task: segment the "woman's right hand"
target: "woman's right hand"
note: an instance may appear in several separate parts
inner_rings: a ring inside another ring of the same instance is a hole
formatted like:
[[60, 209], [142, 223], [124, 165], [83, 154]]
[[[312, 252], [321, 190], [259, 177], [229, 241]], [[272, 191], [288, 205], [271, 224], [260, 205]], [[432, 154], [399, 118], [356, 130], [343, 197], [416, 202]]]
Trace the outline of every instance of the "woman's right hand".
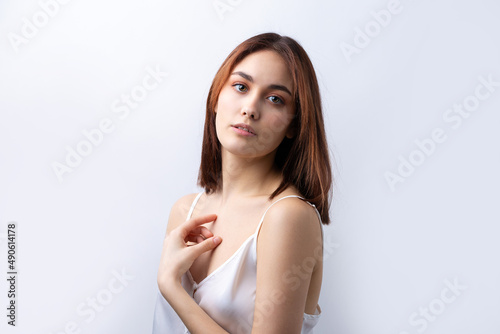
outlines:
[[168, 292], [170, 285], [180, 283], [182, 275], [187, 272], [195, 260], [203, 253], [213, 249], [221, 243], [222, 239], [218, 236], [214, 236], [212, 232], [205, 227], [200, 225], [213, 221], [218, 217], [215, 213], [202, 216], [194, 217], [184, 222], [169, 232], [164, 241], [157, 280], [160, 291], [165, 298]]

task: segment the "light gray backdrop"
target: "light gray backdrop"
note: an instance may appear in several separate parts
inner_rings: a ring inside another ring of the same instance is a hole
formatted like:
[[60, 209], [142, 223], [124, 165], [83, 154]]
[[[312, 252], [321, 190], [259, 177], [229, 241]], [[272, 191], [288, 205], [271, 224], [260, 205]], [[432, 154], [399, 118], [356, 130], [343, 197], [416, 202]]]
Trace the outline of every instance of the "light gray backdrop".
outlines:
[[156, 290], [156, 274], [169, 211], [178, 197], [199, 190], [195, 184], [199, 163], [206, 98], [212, 78], [226, 55], [241, 41], [256, 34], [271, 31], [295, 37], [309, 53], [318, 74], [324, 106], [325, 124], [332, 155], [336, 182], [331, 226], [325, 227], [326, 247], [324, 279], [320, 304], [324, 313], [316, 333], [363, 334], [500, 334], [499, 198], [500, 52], [500, 3], [496, 0], [457, 1], [401, 0], [272, 1], [254, 0], [186, 1], [6, 0], [0, 1], [0, 230], [2, 278], [7, 275], [7, 223], [17, 222], [17, 327], [7, 326], [7, 280], [0, 279], [1, 333], [150, 333]]

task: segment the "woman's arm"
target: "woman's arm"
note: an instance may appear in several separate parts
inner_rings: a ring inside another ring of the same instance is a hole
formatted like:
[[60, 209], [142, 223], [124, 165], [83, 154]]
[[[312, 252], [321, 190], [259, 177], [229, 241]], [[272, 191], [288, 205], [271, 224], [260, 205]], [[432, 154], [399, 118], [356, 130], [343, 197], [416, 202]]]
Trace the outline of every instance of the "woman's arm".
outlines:
[[310, 205], [299, 199], [294, 198], [282, 201], [276, 204], [267, 212], [258, 237], [257, 250], [257, 281], [256, 298], [252, 333], [288, 333], [292, 334], [301, 332], [304, 311], [312, 274], [318, 268], [317, 263], [322, 260], [322, 248], [321, 227], [314, 209]]
[[192, 334], [204, 333], [203, 334], [209, 333], [212, 334], [228, 334], [228, 332], [218, 325], [194, 300], [186, 291], [178, 281], [169, 284], [168, 292], [164, 296], [169, 303], [179, 316], [185, 325]]
[[212, 221], [217, 217], [213, 214], [197, 217], [185, 221], [185, 203], [188, 196], [186, 196], [175, 203], [171, 211], [161, 257], [157, 280], [160, 291], [165, 298], [192, 334], [205, 333], [228, 333], [213, 320], [206, 313], [189, 295], [181, 284], [181, 277], [189, 269], [196, 258], [204, 252], [214, 249], [221, 241], [219, 236], [217, 240], [208, 229], [199, 225]]
[[[321, 233], [316, 214], [300, 199], [291, 199], [275, 205], [267, 212], [259, 235], [257, 249], [257, 279], [256, 298], [252, 333], [300, 333], [307, 294], [311, 277], [318, 260], [317, 253], [322, 254]], [[215, 248], [218, 244], [213, 241], [213, 234], [207, 229], [199, 225], [215, 220], [216, 215], [200, 216], [179, 224], [177, 219], [181, 217], [173, 207], [169, 220], [169, 226], [164, 243], [158, 276], [158, 285], [162, 294], [179, 316], [192, 334], [205, 333], [226, 333], [192, 298], [181, 285], [181, 277], [188, 270], [196, 258], [204, 252]], [[193, 246], [187, 246], [188, 241], [198, 243]]]

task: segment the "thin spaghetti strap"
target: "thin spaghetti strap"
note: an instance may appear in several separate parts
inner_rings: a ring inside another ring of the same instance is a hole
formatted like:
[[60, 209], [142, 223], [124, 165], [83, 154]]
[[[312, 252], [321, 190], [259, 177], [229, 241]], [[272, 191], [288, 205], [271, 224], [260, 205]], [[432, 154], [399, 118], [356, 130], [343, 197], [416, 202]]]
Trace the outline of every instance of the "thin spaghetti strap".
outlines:
[[199, 193], [193, 201], [187, 216], [186, 220], [188, 220], [190, 219], [195, 206], [197, 203], [199, 199], [204, 192], [205, 191], [203, 191]]
[[314, 208], [318, 216], [321, 229], [322, 236], [323, 238], [323, 229], [321, 216], [315, 205], [306, 200], [302, 197], [297, 195], [289, 195], [281, 198], [272, 203], [266, 210], [263, 215], [257, 227], [255, 234], [257, 235], [260, 229], [264, 219], [265, 215], [272, 205], [285, 198], [290, 197], [295, 197], [299, 198], [303, 200]]
[[290, 197], [297, 197], [303, 199], [304, 199], [303, 197], [296, 195], [287, 195], [289, 196], [285, 196], [277, 200], [268, 206], [268, 207], [264, 213], [259, 223], [255, 232], [256, 236], [257, 235], [263, 222], [265, 215], [270, 208], [276, 203], [283, 199]]

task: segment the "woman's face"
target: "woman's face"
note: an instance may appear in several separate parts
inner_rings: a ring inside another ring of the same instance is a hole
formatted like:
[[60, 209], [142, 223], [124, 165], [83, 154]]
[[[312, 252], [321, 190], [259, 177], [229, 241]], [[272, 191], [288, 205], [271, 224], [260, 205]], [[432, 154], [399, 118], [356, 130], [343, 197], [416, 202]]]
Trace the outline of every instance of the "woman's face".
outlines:
[[[273, 51], [266, 50], [253, 53], [244, 58], [234, 69], [220, 92], [216, 108], [216, 131], [223, 150], [226, 150], [236, 155], [252, 158], [264, 156], [274, 152], [285, 137], [291, 138], [293, 134], [290, 124], [294, 116], [294, 102], [291, 94], [293, 87], [293, 80], [289, 69], [279, 54]], [[251, 127], [249, 132], [237, 128], [238, 124]]]

